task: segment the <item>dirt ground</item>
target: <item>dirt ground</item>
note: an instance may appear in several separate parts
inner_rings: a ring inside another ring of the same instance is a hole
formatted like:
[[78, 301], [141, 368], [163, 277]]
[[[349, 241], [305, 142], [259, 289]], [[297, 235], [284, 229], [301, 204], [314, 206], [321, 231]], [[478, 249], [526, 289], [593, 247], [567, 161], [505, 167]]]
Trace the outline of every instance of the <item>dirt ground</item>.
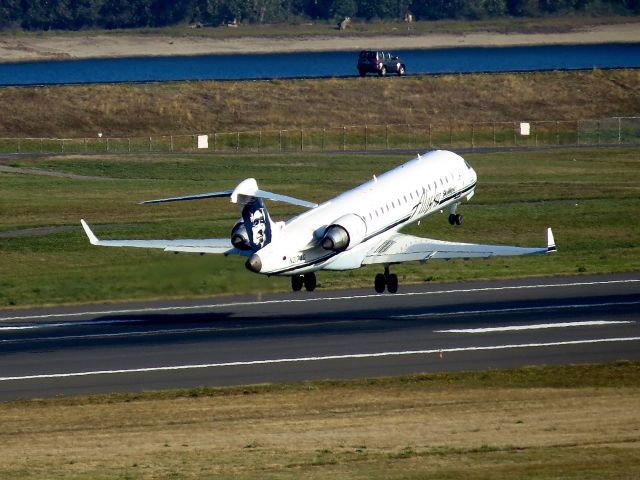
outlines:
[[106, 58], [117, 57], [250, 53], [309, 51], [347, 51], [363, 49], [387, 49], [392, 50], [418, 48], [560, 44], [607, 43], [624, 42], [640, 42], [640, 23], [592, 26], [565, 32], [551, 33], [516, 33], [476, 32], [457, 34], [367, 35], [359, 36], [321, 36], [251, 37], [216, 38], [199, 36], [174, 36], [146, 34], [131, 34], [105, 35], [93, 33], [81, 34], [19, 34], [0, 37], [0, 62], [14, 62], [59, 59]]

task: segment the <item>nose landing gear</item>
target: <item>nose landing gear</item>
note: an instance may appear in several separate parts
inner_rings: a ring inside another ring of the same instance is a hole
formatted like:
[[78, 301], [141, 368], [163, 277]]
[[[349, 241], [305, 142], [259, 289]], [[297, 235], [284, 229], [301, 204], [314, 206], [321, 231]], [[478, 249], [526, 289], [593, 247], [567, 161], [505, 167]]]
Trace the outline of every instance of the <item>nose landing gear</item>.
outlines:
[[461, 225], [462, 221], [462, 216], [461, 214], [457, 214], [455, 213], [458, 205], [458, 203], [454, 203], [449, 207], [450, 213], [450, 214], [448, 218], [450, 225]]
[[384, 274], [378, 274], [375, 276], [374, 285], [375, 291], [378, 293], [383, 293], [386, 287], [389, 293], [396, 293], [398, 289], [398, 278], [396, 274], [391, 274], [389, 271], [389, 267], [385, 265], [385, 270]]

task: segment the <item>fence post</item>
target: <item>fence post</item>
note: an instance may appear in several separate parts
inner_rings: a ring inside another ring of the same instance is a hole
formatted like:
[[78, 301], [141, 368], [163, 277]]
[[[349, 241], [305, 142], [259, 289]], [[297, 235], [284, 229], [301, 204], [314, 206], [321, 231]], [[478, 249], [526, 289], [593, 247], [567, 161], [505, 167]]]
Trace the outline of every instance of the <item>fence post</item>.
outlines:
[[282, 138], [282, 130], [280, 130], [279, 133], [279, 151], [281, 152], [283, 151]]
[[303, 134], [303, 128], [301, 128], [300, 131], [300, 150], [301, 152], [304, 151]]
[[128, 137], [128, 152], [131, 153], [131, 139], [132, 138]]
[[321, 146], [321, 151], [324, 151], [325, 147], [325, 128], [322, 129]]
[[170, 150], [173, 154], [174, 150], [174, 139], [172, 134], [170, 137]]
[[368, 128], [366, 124], [365, 123], [364, 130], [364, 150], [367, 151], [368, 145]]
[[514, 146], [517, 146], [517, 124], [514, 120], [513, 125], [513, 142]]
[[66, 140], [62, 139], [61, 140], [61, 153], [64, 153], [64, 141]]
[[473, 122], [471, 125], [471, 147], [472, 149], [475, 148], [474, 140], [475, 130], [475, 125]]
[[346, 149], [346, 126], [343, 126], [343, 133], [342, 150], [345, 151]]
[[240, 148], [240, 134], [239, 130], [236, 134], [236, 152], [238, 152]]
[[109, 142], [109, 138], [107, 138], [106, 141], [106, 151], [108, 152], [110, 151]]
[[[556, 121], [556, 144], [559, 145], [560, 145], [560, 140], [559, 127], [559, 123], [560, 122]], [[577, 129], [577, 133], [578, 143], [579, 145], [579, 129]]]
[[618, 117], [618, 144], [621, 144], [621, 117]]

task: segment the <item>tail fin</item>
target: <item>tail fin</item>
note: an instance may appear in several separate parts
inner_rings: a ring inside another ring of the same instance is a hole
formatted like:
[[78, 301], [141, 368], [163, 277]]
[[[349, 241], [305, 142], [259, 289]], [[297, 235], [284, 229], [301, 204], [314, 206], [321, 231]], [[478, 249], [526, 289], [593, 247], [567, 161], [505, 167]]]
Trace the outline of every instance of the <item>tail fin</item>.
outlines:
[[259, 250], [271, 242], [272, 236], [272, 222], [268, 211], [260, 197], [253, 197], [250, 201], [245, 204], [242, 210], [242, 216], [249, 239], [250, 246], [254, 252]]

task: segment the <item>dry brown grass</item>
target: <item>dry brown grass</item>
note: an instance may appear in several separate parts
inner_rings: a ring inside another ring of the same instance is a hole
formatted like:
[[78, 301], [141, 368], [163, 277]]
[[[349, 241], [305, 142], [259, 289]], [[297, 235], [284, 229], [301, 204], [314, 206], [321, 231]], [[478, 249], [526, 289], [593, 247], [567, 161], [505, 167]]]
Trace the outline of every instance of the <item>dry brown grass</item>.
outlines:
[[211, 81], [126, 85], [51, 86], [47, 87], [13, 87], [0, 89], [0, 137], [18, 136], [71, 137], [95, 136], [98, 131], [110, 136], [136, 136], [148, 134], [169, 134], [305, 127], [325, 127], [360, 124], [410, 123], [421, 124], [454, 121], [570, 120], [635, 115], [640, 111], [640, 69], [600, 71], [424, 76], [397, 78], [366, 78], [215, 82]]
[[250, 389], [198, 397], [129, 398], [95, 402], [89, 399], [0, 404], [2, 457], [0, 469], [1, 478], [302, 478], [437, 478], [637, 478], [640, 473], [640, 397], [638, 387], [547, 387], [525, 388], [491, 385], [467, 388], [436, 379], [427, 382], [354, 384], [350, 383], [301, 385], [286, 388]]

